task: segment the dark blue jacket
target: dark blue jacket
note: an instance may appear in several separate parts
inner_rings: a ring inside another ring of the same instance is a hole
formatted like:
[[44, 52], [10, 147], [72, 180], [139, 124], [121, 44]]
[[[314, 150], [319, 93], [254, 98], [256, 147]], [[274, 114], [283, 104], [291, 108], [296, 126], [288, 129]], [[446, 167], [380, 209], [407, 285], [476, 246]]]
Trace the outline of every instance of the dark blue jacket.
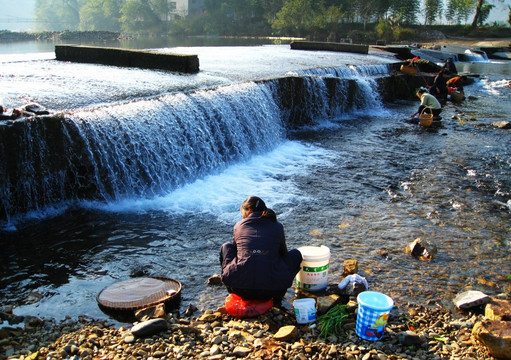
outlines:
[[246, 289], [277, 290], [286, 289], [292, 286], [293, 279], [296, 274], [296, 264], [287, 264], [285, 259], [288, 253], [282, 224], [267, 218], [260, 218], [261, 212], [254, 212], [234, 226], [233, 233], [233, 244], [236, 250], [231, 259], [226, 259], [222, 272], [222, 280], [225, 285], [233, 288]]

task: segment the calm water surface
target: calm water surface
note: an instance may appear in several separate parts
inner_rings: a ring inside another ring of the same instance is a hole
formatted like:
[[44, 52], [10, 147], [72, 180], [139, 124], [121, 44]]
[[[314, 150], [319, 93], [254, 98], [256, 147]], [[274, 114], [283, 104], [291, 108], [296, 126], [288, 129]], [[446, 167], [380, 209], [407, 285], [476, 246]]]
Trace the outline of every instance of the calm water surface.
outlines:
[[[150, 199], [134, 199], [108, 204], [78, 204], [61, 211], [39, 213], [24, 218], [13, 229], [1, 231], [1, 303], [19, 305], [15, 313], [59, 318], [84, 314], [99, 318], [108, 317], [97, 308], [95, 297], [100, 290], [116, 281], [142, 275], [168, 276], [183, 282], [183, 310], [190, 302], [205, 309], [221, 305], [227, 293], [222, 287], [206, 287], [208, 277], [219, 272], [218, 251], [222, 243], [231, 240], [232, 225], [241, 219], [239, 205], [247, 195], [259, 195], [276, 211], [286, 230], [288, 246], [325, 245], [331, 249], [330, 283], [335, 286], [340, 280], [345, 259], [358, 259], [361, 274], [367, 278], [371, 289], [389, 294], [399, 306], [408, 301], [425, 304], [431, 300], [449, 304], [455, 294], [466, 289], [478, 289], [493, 295], [511, 290], [510, 212], [511, 186], [511, 139], [509, 131], [492, 128], [491, 121], [509, 120], [511, 93], [509, 83], [511, 66], [507, 63], [497, 64], [457, 64], [459, 70], [481, 74], [474, 84], [465, 89], [472, 99], [457, 105], [450, 103], [444, 109], [442, 125], [439, 129], [423, 129], [404, 120], [417, 108], [417, 102], [403, 102], [318, 121], [317, 125], [289, 133], [282, 143], [267, 152], [203, 177], [164, 196]], [[45, 60], [34, 60], [40, 53], [28, 52], [31, 69], [26, 78], [10, 60], [6, 62], [11, 78], [5, 84], [3, 98], [15, 103], [33, 99], [53, 109], [71, 109], [119, 101], [155, 93], [211, 87], [264, 76], [276, 76], [309, 67], [315, 62], [324, 68], [333, 64], [387, 63], [390, 59], [371, 55], [368, 60], [357, 56], [344, 57], [327, 53], [294, 53], [281, 45], [260, 47], [218, 48], [211, 47], [179, 48], [182, 53], [187, 51], [211, 55], [208, 61], [201, 62], [201, 73], [193, 77], [110, 68], [106, 70], [132, 76], [132, 81], [116, 76], [105, 91], [101, 91], [100, 75], [84, 71], [92, 65], [64, 65]], [[404, 253], [405, 245], [419, 237], [436, 245], [439, 253], [432, 262], [419, 261]], [[71, 93], [59, 87], [77, 73], [83, 74]], [[268, 56], [283, 60], [278, 67], [272, 67]], [[49, 84], [42, 81], [50, 73], [57, 81]], [[55, 86], [53, 94], [48, 94], [44, 85]], [[290, 288], [286, 300], [291, 302], [294, 292]], [[381, 257], [379, 250], [387, 250], [388, 256]], [[259, 59], [255, 64], [246, 60], [253, 57]]]

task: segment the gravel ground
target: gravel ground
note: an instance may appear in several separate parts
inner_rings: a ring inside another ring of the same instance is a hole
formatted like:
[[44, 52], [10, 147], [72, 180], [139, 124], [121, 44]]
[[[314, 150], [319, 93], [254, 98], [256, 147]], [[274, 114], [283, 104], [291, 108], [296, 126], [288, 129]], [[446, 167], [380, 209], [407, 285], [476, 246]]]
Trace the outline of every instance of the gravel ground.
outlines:
[[[24, 328], [4, 326], [0, 330], [0, 358], [7, 359], [185, 359], [232, 359], [241, 357], [252, 359], [345, 359], [360, 360], [379, 359], [493, 359], [486, 350], [472, 335], [472, 326], [484, 315], [476, 313], [454, 313], [437, 305], [425, 307], [410, 304], [392, 310], [382, 339], [374, 342], [361, 339], [355, 333], [357, 303], [349, 302], [348, 307], [349, 317], [345, 322], [339, 335], [323, 339], [318, 337], [319, 331], [316, 324], [298, 325], [294, 316], [284, 309], [273, 308], [267, 313], [256, 318], [244, 319], [233, 318], [221, 308], [214, 310], [196, 311], [192, 316], [179, 318], [175, 315], [167, 315], [166, 322], [168, 328], [152, 336], [137, 338], [130, 331], [131, 327], [117, 328], [105, 321], [97, 321], [84, 316], [76, 320], [67, 319], [60, 322], [35, 318], [24, 318]], [[278, 339], [278, 330], [286, 326], [296, 326], [287, 337]], [[9, 311], [1, 313], [3, 319], [9, 316]]]

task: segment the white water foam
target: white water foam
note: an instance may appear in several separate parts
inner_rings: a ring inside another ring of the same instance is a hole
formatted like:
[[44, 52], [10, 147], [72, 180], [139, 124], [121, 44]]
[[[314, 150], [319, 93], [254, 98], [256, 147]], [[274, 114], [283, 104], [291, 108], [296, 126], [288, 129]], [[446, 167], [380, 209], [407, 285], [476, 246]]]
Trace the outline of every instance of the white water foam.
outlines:
[[329, 165], [332, 154], [321, 148], [303, 144], [297, 141], [286, 141], [269, 153], [252, 157], [248, 161], [237, 163], [218, 173], [209, 175], [181, 187], [164, 196], [160, 196], [149, 199], [140, 198], [124, 200], [107, 204], [95, 202], [83, 202], [82, 206], [109, 212], [134, 212], [138, 213], [156, 210], [165, 211], [178, 214], [189, 213], [205, 213], [219, 216], [221, 221], [228, 223], [239, 220], [239, 206], [246, 197], [253, 195], [260, 196], [270, 205], [300, 201], [304, 196], [300, 190], [293, 181], [293, 176], [303, 173], [303, 167], [310, 167], [314, 165]]

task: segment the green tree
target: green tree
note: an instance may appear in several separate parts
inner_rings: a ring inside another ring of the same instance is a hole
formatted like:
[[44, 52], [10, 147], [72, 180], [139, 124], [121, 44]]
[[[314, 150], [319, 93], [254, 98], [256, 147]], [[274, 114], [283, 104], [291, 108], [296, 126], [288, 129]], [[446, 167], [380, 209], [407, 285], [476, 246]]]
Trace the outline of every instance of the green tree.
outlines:
[[84, 6], [80, 10], [80, 23], [79, 28], [83, 31], [87, 30], [110, 31], [120, 31], [121, 29], [120, 19], [121, 15], [120, 12], [122, 1], [114, 0], [87, 0]]
[[162, 22], [160, 17], [153, 11], [154, 5], [150, 0], [127, 0], [120, 9], [121, 18], [120, 16], [121, 30], [127, 33], [146, 34], [153, 34], [160, 33], [165, 30], [165, 23]]
[[456, 24], [461, 24], [462, 22], [466, 23], [468, 18], [472, 12], [474, 8], [476, 0], [448, 0], [447, 9], [447, 18], [450, 19], [450, 22]]
[[430, 25], [434, 23], [441, 16], [442, 12], [443, 3], [442, 0], [425, 0], [425, 24], [429, 24]]
[[35, 4], [34, 9], [35, 16], [37, 20], [37, 26], [39, 30], [62, 30], [58, 28], [60, 20], [58, 17], [54, 7], [51, 1], [47, 0], [36, 0]]
[[378, 21], [386, 21], [390, 13], [391, 4], [391, 0], [380, 0], [382, 1], [375, 0], [376, 14]]
[[508, 6], [509, 11], [508, 16], [508, 22], [511, 26], [511, 6]]
[[372, 0], [361, 0], [356, 2], [354, 7], [356, 11], [358, 18], [362, 21], [364, 25], [364, 30], [366, 26], [366, 23], [372, 20], [377, 17], [379, 7], [378, 5], [378, 1]]
[[478, 25], [482, 25], [487, 19], [489, 17], [490, 11], [496, 6], [494, 5], [489, 3], [488, 1], [484, 0], [477, 0], [474, 17], [472, 22], [471, 27], [474, 27]]
[[79, 12], [84, 2], [80, 0], [62, 0], [63, 4], [60, 10], [59, 15], [61, 19], [65, 19], [69, 21], [70, 25], [69, 30], [77, 30], [79, 25], [80, 19]]
[[264, 16], [266, 20], [270, 23], [274, 20], [276, 19], [276, 15], [281, 8], [282, 8], [284, 1], [285, 0], [264, 0], [262, 4], [264, 11]]
[[419, 0], [390, 0], [390, 10], [392, 19], [399, 24], [411, 24], [416, 23], [418, 14], [420, 9], [420, 5]]
[[77, 30], [79, 23], [79, 11], [82, 5], [82, 2], [78, 0], [36, 0], [34, 11], [38, 24], [38, 29], [43, 30], [57, 31], [66, 30]]
[[276, 18], [272, 23], [272, 27], [280, 33], [285, 33], [296, 36], [304, 36], [309, 34], [316, 15], [313, 5], [313, 0], [286, 0], [283, 5], [282, 9], [277, 13]]

